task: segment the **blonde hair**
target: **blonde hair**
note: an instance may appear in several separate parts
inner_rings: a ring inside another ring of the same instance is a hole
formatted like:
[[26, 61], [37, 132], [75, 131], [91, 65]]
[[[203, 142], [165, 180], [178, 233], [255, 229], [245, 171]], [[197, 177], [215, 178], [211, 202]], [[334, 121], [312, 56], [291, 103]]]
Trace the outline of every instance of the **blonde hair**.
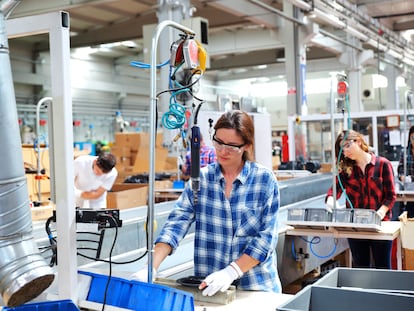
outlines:
[[337, 168], [339, 173], [344, 172], [349, 176], [351, 175], [353, 166], [356, 164], [356, 161], [345, 157], [343, 153], [343, 149], [344, 141], [349, 140], [354, 140], [360, 142], [361, 149], [365, 152], [369, 152], [369, 146], [366, 142], [363, 135], [357, 131], [351, 130], [345, 130], [338, 134], [335, 144], [335, 154], [337, 161]]

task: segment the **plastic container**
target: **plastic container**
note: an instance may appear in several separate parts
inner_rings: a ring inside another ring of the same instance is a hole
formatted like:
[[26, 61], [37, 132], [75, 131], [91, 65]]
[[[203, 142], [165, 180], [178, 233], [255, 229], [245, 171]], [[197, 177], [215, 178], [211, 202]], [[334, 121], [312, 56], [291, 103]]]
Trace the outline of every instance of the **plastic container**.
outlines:
[[96, 144], [95, 144], [91, 142], [74, 142], [74, 148], [77, 150], [82, 151], [87, 150], [89, 151], [89, 155], [96, 155]]
[[104, 304], [104, 298], [105, 292], [110, 293], [107, 294], [105, 303], [114, 306], [139, 311], [194, 311], [194, 299], [192, 294], [184, 291], [179, 290], [162, 285], [145, 283], [123, 279], [116, 277], [111, 277], [108, 288], [107, 289], [108, 276], [82, 271], [78, 272], [91, 277], [90, 287], [86, 299], [88, 301]]
[[288, 211], [288, 221], [305, 221], [306, 219], [307, 209], [305, 208], [289, 208]]
[[[405, 182], [404, 185], [404, 190], [409, 191], [414, 191], [414, 182], [410, 181], [412, 182]], [[411, 176], [406, 176], [409, 177], [411, 178]]]
[[358, 268], [335, 268], [316, 282], [315, 285], [322, 286], [354, 288], [358, 289], [362, 288], [367, 289], [383, 291], [388, 291], [414, 294], [414, 271], [398, 270], [366, 269]]
[[62, 300], [58, 301], [47, 302], [29, 303], [25, 304], [15, 307], [3, 307], [2, 310], [7, 311], [79, 311], [79, 308], [74, 304], [72, 300]]
[[185, 182], [182, 180], [176, 180], [174, 181], [173, 182], [173, 189], [184, 189], [185, 185]]
[[322, 208], [308, 208], [307, 211], [306, 219], [307, 221], [326, 222], [332, 221], [332, 213], [327, 210], [328, 209]]
[[370, 224], [381, 225], [381, 220], [379, 216], [376, 212], [376, 211], [369, 209], [354, 209], [353, 212], [353, 223], [366, 224]]
[[414, 296], [401, 294], [393, 294], [369, 291], [344, 289], [316, 286], [312, 285], [306, 287], [289, 300], [275, 308], [279, 311], [343, 311], [387, 311], [392, 310], [405, 311], [409, 311], [413, 310]]
[[335, 209], [333, 212], [333, 221], [335, 222], [348, 223], [352, 223], [353, 221], [353, 210], [351, 209]]
[[400, 310], [398, 311], [412, 310], [414, 301], [414, 271], [389, 270], [373, 269], [345, 268], [335, 268], [310, 286], [306, 287], [285, 303], [281, 305], [276, 309], [279, 311], [299, 311], [303, 310], [310, 311], [314, 310], [321, 311], [329, 310], [342, 311], [348, 310], [357, 311], [373, 311]]

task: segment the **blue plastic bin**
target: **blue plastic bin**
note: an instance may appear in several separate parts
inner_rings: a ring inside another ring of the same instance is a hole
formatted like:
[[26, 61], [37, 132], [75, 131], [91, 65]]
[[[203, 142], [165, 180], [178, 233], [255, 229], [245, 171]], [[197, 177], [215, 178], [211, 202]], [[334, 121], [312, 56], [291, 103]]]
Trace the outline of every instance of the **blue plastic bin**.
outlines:
[[96, 144], [89, 142], [74, 142], [74, 148], [80, 151], [87, 150], [89, 151], [89, 155], [96, 155]]
[[[194, 299], [192, 294], [187, 292], [161, 285], [128, 280], [117, 277], [111, 277], [107, 291], [106, 304], [118, 307], [139, 311], [194, 311]], [[84, 271], [79, 271], [79, 273], [92, 277], [86, 300], [92, 302], [103, 303], [108, 280], [108, 276]]]
[[25, 304], [15, 307], [3, 307], [3, 311], [79, 311], [79, 308], [74, 304], [72, 300], [61, 300], [59, 301], [46, 302], [30, 303]]

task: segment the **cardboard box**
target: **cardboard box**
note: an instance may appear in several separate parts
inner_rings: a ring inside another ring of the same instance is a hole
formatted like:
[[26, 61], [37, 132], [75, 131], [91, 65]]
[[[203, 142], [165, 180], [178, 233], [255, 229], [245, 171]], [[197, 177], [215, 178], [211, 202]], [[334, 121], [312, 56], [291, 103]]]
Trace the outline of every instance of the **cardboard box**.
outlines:
[[[133, 171], [136, 173], [148, 173], [149, 171], [149, 153], [148, 149], [144, 148], [141, 148], [137, 153], [134, 165]], [[155, 172], [166, 172], [166, 162], [168, 155], [168, 150], [166, 149], [157, 147], [155, 151]]]
[[[112, 187], [112, 191], [115, 192], [123, 191], [125, 190], [136, 189], [144, 187], [148, 187], [148, 183], [115, 183]], [[154, 182], [154, 186], [155, 190], [166, 189], [171, 189], [174, 183], [170, 180], [157, 180]]]
[[414, 270], [414, 250], [408, 249], [403, 248], [402, 252], [403, 258], [403, 270]]
[[107, 208], [125, 209], [136, 207], [143, 206], [147, 204], [148, 190], [148, 186], [143, 186], [145, 187], [134, 188], [126, 190], [107, 192]]
[[332, 172], [332, 164], [330, 163], [321, 163], [321, 168], [319, 170], [320, 173], [328, 173]]
[[405, 222], [401, 221], [401, 240], [402, 246], [405, 250], [406, 249], [414, 250], [414, 238], [413, 240], [414, 234], [414, 218], [410, 218]]
[[413, 240], [414, 232], [414, 218], [410, 218], [405, 222], [401, 221], [401, 240], [403, 251], [402, 249], [403, 261], [403, 269], [406, 270], [414, 270], [414, 238]]
[[135, 133], [115, 133], [115, 145], [118, 147], [126, 147], [133, 148], [137, 149], [140, 145], [142, 142], [142, 136], [146, 136], [145, 133], [139, 133], [133, 132]]
[[148, 185], [147, 183], [115, 183], [112, 187], [112, 191], [115, 192], [117, 192], [127, 190], [140, 188], [145, 187], [149, 186]]
[[115, 145], [111, 147], [110, 151], [113, 155], [117, 157], [118, 158], [116, 159], [125, 157], [130, 158], [131, 156], [131, 148], [128, 146], [119, 145]]

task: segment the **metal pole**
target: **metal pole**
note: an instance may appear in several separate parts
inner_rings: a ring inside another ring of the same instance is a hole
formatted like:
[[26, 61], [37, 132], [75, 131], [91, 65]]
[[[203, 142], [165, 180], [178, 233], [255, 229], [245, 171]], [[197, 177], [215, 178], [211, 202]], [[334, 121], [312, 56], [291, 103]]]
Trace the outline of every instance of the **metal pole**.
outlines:
[[40, 143], [40, 123], [39, 125], [40, 119], [40, 109], [43, 104], [44, 103], [48, 101], [52, 102], [52, 98], [50, 97], [45, 97], [38, 101], [36, 109], [36, 142], [37, 162], [37, 170], [38, 198], [38, 203], [40, 204], [42, 200], [41, 191], [41, 180], [39, 177], [41, 173], [40, 164], [41, 164], [40, 157], [41, 150]]
[[[410, 90], [409, 90], [405, 92], [404, 111], [404, 142], [408, 142], [407, 133], [407, 112], [408, 106], [407, 104], [409, 97], [411, 98], [413, 94], [414, 93]], [[404, 176], [402, 181], [404, 185], [405, 184], [405, 180], [407, 173], [407, 153], [408, 143], [406, 147], [404, 144], [403, 157], [403, 170]]]
[[153, 231], [154, 209], [154, 195], [155, 173], [155, 145], [157, 117], [156, 110], [157, 103], [156, 92], [156, 80], [157, 48], [159, 37], [162, 31], [168, 26], [178, 29], [189, 35], [195, 36], [195, 33], [190, 29], [170, 20], [166, 20], [158, 24], [152, 39], [150, 78], [151, 87], [150, 88], [151, 93], [150, 98], [150, 137], [149, 160], [149, 172], [148, 207], [148, 219], [147, 223], [148, 241], [148, 282], [152, 284], [153, 256]]
[[331, 116], [330, 114], [331, 136], [331, 151], [332, 173], [332, 184], [334, 204], [333, 205], [335, 209], [336, 207], [336, 195], [337, 191], [336, 186], [336, 179], [337, 171], [336, 167], [335, 150], [335, 139], [336, 141], [335, 132], [335, 126], [334, 113], [335, 109], [334, 88], [334, 84], [336, 81], [336, 73], [332, 73], [331, 76], [331, 80], [330, 101], [330, 110]]

